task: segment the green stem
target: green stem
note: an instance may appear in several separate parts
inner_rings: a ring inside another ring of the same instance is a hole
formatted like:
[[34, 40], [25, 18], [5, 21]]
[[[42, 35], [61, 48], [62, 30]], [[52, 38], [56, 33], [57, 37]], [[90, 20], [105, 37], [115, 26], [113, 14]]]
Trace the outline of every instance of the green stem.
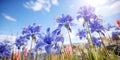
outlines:
[[30, 60], [30, 53], [28, 56], [28, 60]]
[[[109, 36], [108, 35], [109, 40], [108, 38], [109, 42], [110, 40], [109, 45], [111, 45], [112, 41], [111, 37]], [[105, 38], [106, 38], [106, 37], [105, 36]]]
[[36, 50], [36, 55], [35, 60], [39, 59], [38, 58], [38, 52]]
[[28, 60], [31, 60], [30, 53], [31, 53], [31, 49], [30, 48], [28, 56]]
[[32, 50], [33, 40], [32, 38], [31, 43], [30, 50]]
[[14, 58], [14, 51], [13, 49], [11, 60], [15, 59]]
[[105, 44], [104, 44], [101, 36], [99, 31], [98, 33], [100, 37], [101, 41], [101, 42], [104, 48], [105, 48]]
[[21, 60], [23, 60], [24, 56], [23, 57], [23, 52], [19, 52], [21, 53]]
[[64, 44], [62, 43], [61, 51], [62, 53], [62, 58], [63, 58], [65, 54], [66, 56], [64, 48]]
[[86, 22], [86, 29], [88, 41], [90, 47], [88, 51], [88, 54], [89, 58], [88, 59], [92, 60], [96, 58], [92, 57], [96, 55], [95, 52], [92, 51], [95, 50], [95, 45], [94, 47], [91, 34], [88, 23], [90, 22]]
[[73, 53], [72, 43], [69, 30], [67, 29], [70, 42], [70, 45], [72, 49], [72, 55]]
[[6, 60], [6, 57], [4, 57], [4, 60]]
[[101, 41], [101, 42], [103, 46], [103, 49], [105, 50], [103, 50], [108, 57], [109, 57], [109, 54], [107, 49], [106, 48], [104, 43], [103, 42], [102, 38], [100, 34], [100, 32], [97, 34], [99, 34]]
[[88, 42], [91, 47], [94, 47], [92, 40], [92, 35], [91, 37], [90, 30], [88, 24], [88, 22], [86, 22], [86, 28], [87, 34]]
[[[30, 52], [31, 53], [33, 42], [33, 38], [31, 41]], [[28, 60], [31, 60], [30, 53], [28, 56]]]
[[69, 30], [67, 29], [70, 42], [70, 44], [72, 51], [71, 60], [74, 60], [75, 55], [74, 57], [74, 54], [73, 50], [72, 46], [73, 48], [72, 41]]

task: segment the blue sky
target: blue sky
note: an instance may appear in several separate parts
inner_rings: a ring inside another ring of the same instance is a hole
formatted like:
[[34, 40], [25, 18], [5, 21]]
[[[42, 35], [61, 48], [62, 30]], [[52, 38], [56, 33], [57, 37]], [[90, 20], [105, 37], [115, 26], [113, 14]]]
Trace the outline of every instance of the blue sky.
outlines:
[[[96, 8], [96, 12], [97, 14], [102, 16], [104, 21], [104, 23], [110, 23], [114, 24], [114, 20], [116, 19], [120, 19], [120, 0], [99, 0], [101, 1], [97, 0], [0, 0], [0, 37], [3, 37], [1, 38], [0, 39], [3, 39], [9, 36], [11, 38], [14, 37], [13, 39], [15, 39], [16, 35], [19, 35], [21, 32], [23, 27], [27, 26], [35, 22], [35, 23], [39, 23], [42, 27], [42, 31], [45, 31], [47, 27], [52, 27], [50, 28], [55, 29], [55, 27], [57, 23], [55, 22], [55, 18], [63, 13], [66, 13], [72, 15], [74, 17], [76, 16], [76, 12], [78, 11], [80, 6], [85, 5], [89, 5], [87, 4], [94, 6]], [[10, 36], [11, 34], [14, 36]], [[80, 24], [82, 22], [81, 20]], [[64, 31], [63, 33], [65, 33]]]

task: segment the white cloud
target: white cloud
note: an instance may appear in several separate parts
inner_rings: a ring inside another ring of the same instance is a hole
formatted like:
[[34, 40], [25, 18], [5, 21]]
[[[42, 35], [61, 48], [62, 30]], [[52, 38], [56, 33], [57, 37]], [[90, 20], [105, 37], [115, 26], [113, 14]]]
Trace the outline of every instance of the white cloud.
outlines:
[[71, 3], [70, 8], [74, 8], [75, 6], [76, 5], [72, 4]]
[[95, 7], [96, 9], [96, 13], [102, 15], [103, 17], [107, 17], [115, 14], [120, 13], [120, 7], [119, 9], [120, 5], [120, 0], [88, 0], [87, 3]]
[[[119, 9], [120, 5], [120, 0], [78, 0], [74, 2], [70, 5], [71, 10], [70, 8], [70, 10], [75, 11], [76, 8], [80, 8], [81, 6], [86, 5], [90, 5], [95, 7], [96, 9], [96, 14], [102, 15], [103, 17], [107, 17], [120, 13], [120, 7]], [[76, 10], [78, 11], [80, 9]], [[83, 3], [78, 3], [81, 2]]]
[[[32, 9], [34, 11], [39, 11], [43, 9], [48, 12], [50, 11], [51, 5], [58, 5], [58, 0], [37, 0], [35, 1], [30, 1], [25, 3], [24, 6], [25, 7], [29, 9]], [[52, 2], [52, 3], [51, 4], [51, 2]]]
[[35, 1], [37, 2], [29, 1], [31, 2], [26, 2], [26, 4], [24, 4], [25, 7], [33, 10], [34, 11], [38, 11], [42, 9], [43, 7], [43, 3], [45, 2], [41, 1]]
[[49, 12], [51, 7], [50, 1], [48, 1], [50, 0], [46, 1], [43, 7], [47, 12]]
[[58, 5], [58, 0], [52, 0], [52, 4], [54, 5]]
[[4, 17], [4, 18], [10, 21], [16, 22], [16, 19], [4, 13], [2, 14]]
[[0, 41], [8, 40], [9, 41], [14, 42], [16, 38], [16, 36], [8, 35], [0, 35]]
[[120, 0], [115, 2], [114, 2], [110, 4], [108, 4], [107, 3], [111, 1], [107, 1], [106, 4], [104, 4], [103, 6], [97, 7], [96, 8], [96, 12], [101, 15], [105, 17], [108, 16], [114, 15], [115, 14], [120, 13], [120, 7], [119, 9], [120, 5]]

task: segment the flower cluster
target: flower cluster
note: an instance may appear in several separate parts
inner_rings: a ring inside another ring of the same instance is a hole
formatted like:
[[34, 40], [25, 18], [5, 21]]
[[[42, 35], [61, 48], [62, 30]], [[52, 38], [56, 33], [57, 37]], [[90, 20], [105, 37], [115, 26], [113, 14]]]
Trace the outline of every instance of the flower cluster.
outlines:
[[59, 49], [56, 44], [58, 43], [56, 42], [62, 42], [63, 43], [64, 42], [64, 38], [60, 35], [60, 30], [59, 29], [55, 29], [54, 32], [53, 30], [51, 34], [50, 29], [49, 27], [46, 31], [46, 34], [39, 34], [39, 38], [41, 39], [37, 45], [36, 44], [36, 48], [39, 48], [43, 46], [44, 45], [45, 45], [45, 49], [47, 53], [50, 53], [51, 49], [51, 48], [55, 48], [55, 50], [57, 46], [57, 49]]
[[26, 36], [27, 39], [31, 39], [29, 38], [32, 37], [32, 39], [36, 39], [35, 35], [36, 35], [40, 32], [41, 26], [36, 24], [37, 23], [33, 23], [33, 25], [29, 25], [28, 27], [23, 28], [22, 34]]
[[92, 39], [94, 45], [97, 46], [101, 46], [101, 39], [93, 36]]
[[81, 39], [84, 37], [86, 37], [86, 30], [85, 29], [79, 30], [81, 29], [78, 29], [78, 33], [75, 35], [79, 36], [80, 40]]
[[91, 30], [92, 33], [95, 32], [105, 31], [105, 29], [103, 25], [101, 24], [99, 24], [101, 23], [95, 20], [91, 22], [90, 22], [89, 26]]
[[78, 12], [77, 20], [78, 19], [83, 18], [85, 22], [88, 21], [90, 21], [90, 19], [96, 19], [97, 15], [96, 17], [95, 10], [95, 8], [91, 6], [84, 6], [80, 7], [80, 10]]
[[3, 41], [1, 42], [0, 43], [0, 59], [4, 58], [5, 57], [9, 58], [10, 56], [11, 58], [12, 50], [12, 44], [8, 41]]
[[[56, 21], [58, 23], [58, 27], [56, 28], [52, 31], [51, 31], [50, 27], [46, 29], [46, 32], [41, 32], [41, 26], [39, 24], [33, 23], [33, 24], [23, 28], [21, 35], [17, 37], [15, 43], [14, 43], [18, 49], [18, 54], [14, 54], [13, 52], [13, 54], [15, 58], [12, 59], [15, 60], [20, 60], [21, 56], [21, 55], [23, 52], [23, 56], [21, 57], [25, 56], [23, 60], [25, 59], [26, 60], [28, 59], [37, 60], [37, 59], [39, 52], [39, 50], [41, 55], [42, 54], [42, 50], [46, 51], [45, 52], [45, 54], [51, 55], [52, 54], [54, 55], [63, 53], [65, 52], [69, 56], [73, 54], [74, 53], [72, 41], [71, 43], [71, 39], [72, 40], [70, 35], [72, 35], [69, 33], [72, 33], [70, 25], [71, 25], [75, 24], [73, 22], [74, 19], [68, 14], [67, 15], [63, 14], [57, 18]], [[95, 47], [95, 51], [93, 52], [97, 52], [97, 51], [96, 47], [101, 47], [103, 43], [103, 47], [104, 45], [104, 44], [102, 40], [102, 36], [104, 35], [104, 38], [105, 37], [104, 32], [109, 31], [110, 29], [115, 27], [116, 29], [116, 26], [111, 26], [113, 25], [108, 24], [106, 28], [101, 22], [102, 20], [99, 18], [98, 17], [95, 13], [95, 8], [90, 6], [82, 6], [84, 7], [80, 7], [80, 9], [77, 14], [78, 14], [77, 18], [79, 21], [81, 17], [82, 18], [84, 19], [83, 25], [84, 24], [83, 28], [79, 27], [78, 32], [75, 34], [80, 37], [78, 38], [81, 39], [86, 38], [84, 39], [88, 40], [88, 44], [85, 45], [91, 46], [87, 48], [89, 48], [93, 47], [92, 52]], [[0, 60], [4, 58], [4, 57], [7, 58], [11, 57], [12, 45], [9, 41], [2, 41], [4, 42], [0, 42]], [[65, 30], [62, 30], [63, 25], [67, 30], [68, 32], [69, 41], [70, 39], [70, 45], [66, 45], [65, 50], [63, 46], [61, 47], [59, 44], [60, 43], [64, 44], [64, 38], [62, 33], [60, 32]], [[112, 36], [113, 40], [115, 40], [119, 39], [120, 32], [112, 32]], [[31, 44], [30, 49], [26, 49], [28, 44], [28, 40], [31, 40]], [[118, 30], [120, 26], [120, 22], [118, 19], [116, 22], [118, 26]], [[95, 37], [94, 32], [97, 32], [96, 35], [98, 34], [99, 37]], [[77, 50], [81, 50], [83, 54], [82, 48]], [[23, 47], [22, 51], [21, 50], [20, 51], [21, 47]], [[64, 49], [64, 52], [62, 52], [62, 48]], [[33, 42], [35, 42], [35, 43], [33, 47]], [[89, 53], [90, 49], [88, 49], [88, 53]], [[101, 35], [100, 36], [101, 32], [103, 35]], [[85, 56], [90, 55], [88, 54]], [[90, 53], [92, 53], [91, 51]], [[41, 49], [41, 52], [40, 50]], [[101, 50], [102, 52], [102, 49]]]
[[33, 23], [33, 24], [28, 26], [28, 27], [23, 28], [22, 35], [22, 36], [17, 37], [15, 43], [15, 44], [18, 48], [19, 50], [21, 46], [26, 45], [27, 45], [28, 40], [32, 39], [32, 40], [36, 41], [38, 39], [36, 39], [38, 34], [40, 33], [41, 26], [35, 23]]
[[19, 50], [20, 48], [20, 47], [27, 44], [27, 40], [29, 40], [24, 37], [26, 36], [21, 36], [17, 38], [16, 39], [15, 44], [18, 48]]
[[67, 28], [70, 32], [71, 30], [70, 25], [74, 24], [72, 23], [73, 19], [70, 15], [67, 15], [63, 14], [55, 20], [57, 21], [55, 22], [59, 23], [58, 28], [62, 28], [60, 27], [65, 26], [65, 28]]
[[[83, 26], [85, 28], [82, 30], [79, 29], [77, 35], [77, 37], [78, 35], [80, 39], [84, 38], [88, 39], [88, 38], [87, 34], [88, 35], [92, 38], [89, 38], [89, 40], [91, 40], [93, 44], [93, 45], [100, 46], [101, 42], [97, 41], [99, 40], [101, 40], [91, 35], [91, 33], [96, 32], [100, 32], [105, 31], [105, 30], [104, 26], [100, 23], [101, 19], [99, 18], [98, 17], [95, 13], [95, 8], [90, 6], [82, 6], [84, 7], [80, 7], [80, 9], [78, 13], [77, 19], [80, 20], [78, 19], [83, 18], [84, 19], [84, 23], [82, 23], [86, 26]], [[86, 25], [85, 24], [86, 22]]]

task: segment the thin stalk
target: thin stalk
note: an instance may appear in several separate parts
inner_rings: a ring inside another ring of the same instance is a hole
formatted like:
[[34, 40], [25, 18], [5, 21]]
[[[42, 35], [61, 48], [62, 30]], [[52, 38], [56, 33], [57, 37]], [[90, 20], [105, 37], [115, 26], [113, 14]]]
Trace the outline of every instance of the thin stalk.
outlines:
[[52, 56], [51, 45], [50, 48], [49, 60], [52, 60]]
[[23, 52], [19, 52], [21, 53], [21, 58], [20, 56], [21, 60], [25, 59], [24, 58], [24, 53]]
[[105, 49], [105, 44], [103, 42], [102, 38], [100, 34], [100, 32], [98, 32], [99, 35], [103, 46]]
[[14, 60], [14, 51], [13, 49], [11, 60]]
[[[33, 40], [33, 37], [31, 41], [30, 52], [31, 53], [33, 42], [34, 38]], [[31, 60], [30, 54], [28, 56], [28, 60]]]
[[51, 60], [51, 54], [49, 54], [49, 60]]
[[32, 50], [33, 40], [32, 38], [31, 43], [30, 50]]
[[31, 59], [30, 55], [31, 51], [30, 49], [28, 56], [28, 60], [32, 60]]
[[64, 44], [62, 42], [62, 47], [61, 47], [62, 49], [61, 54], [62, 52], [62, 57], [64, 60], [64, 55], [66, 55], [65, 52], [64, 48]]
[[31, 37], [32, 37], [31, 44], [30, 50], [32, 50], [32, 46], [34, 41], [36, 41], [36, 37], [35, 34], [32, 34]]
[[70, 45], [72, 49], [72, 55], [73, 53], [72, 43], [69, 30], [67, 29], [68, 34], [70, 42]]
[[110, 43], [112, 43], [112, 38], [109, 36], [108, 35]]
[[21, 52], [22, 51], [18, 50], [19, 60], [21, 60]]
[[38, 58], [38, 52], [36, 50], [36, 55], [35, 60], [39, 59]]
[[88, 23], [89, 23], [87, 20], [86, 24], [86, 28], [87, 34], [88, 42], [90, 46], [90, 47], [88, 51], [88, 57], [89, 55], [88, 60], [90, 57], [90, 60], [92, 60], [96, 58], [97, 60], [96, 55], [96, 50], [94, 45], [93, 44], [91, 33], [89, 27]]
[[105, 54], [106, 56], [107, 54], [107, 57], [111, 58], [110, 57], [108, 51], [106, 48], [104, 43], [103, 42], [102, 38], [100, 34], [100, 32], [97, 34], [99, 34], [103, 47], [103, 51]]
[[90, 30], [88, 24], [88, 22], [86, 22], [86, 28], [87, 34], [88, 42], [91, 47], [95, 47], [93, 46], [92, 37], [90, 33]]
[[6, 60], [6, 57], [4, 57], [4, 60]]

